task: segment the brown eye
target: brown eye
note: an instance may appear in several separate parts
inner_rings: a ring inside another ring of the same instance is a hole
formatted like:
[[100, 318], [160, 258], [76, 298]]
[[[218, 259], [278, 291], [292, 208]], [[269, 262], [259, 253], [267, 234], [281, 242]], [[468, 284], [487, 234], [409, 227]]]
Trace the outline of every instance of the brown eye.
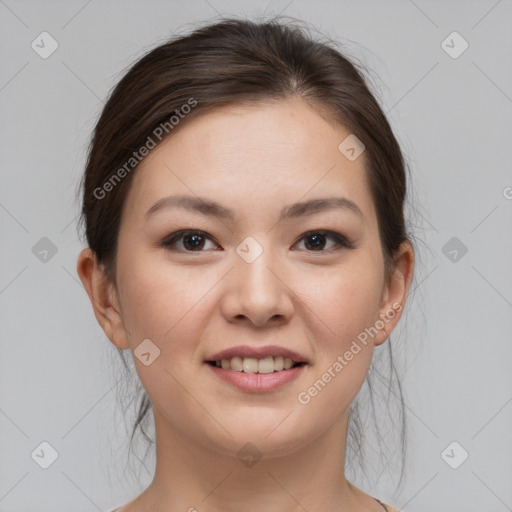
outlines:
[[[169, 250], [187, 252], [203, 252], [208, 249], [214, 249], [219, 247], [208, 234], [199, 230], [181, 230], [170, 235], [161, 242], [162, 246]], [[307, 252], [311, 252], [330, 253], [341, 248], [351, 249], [355, 247], [345, 237], [338, 233], [324, 230], [318, 230], [316, 231], [310, 231], [301, 236], [300, 241], [305, 240], [304, 244]], [[208, 241], [213, 242], [213, 247], [207, 247]], [[331, 245], [329, 245], [329, 240], [331, 240]]]
[[[311, 231], [304, 234], [300, 240], [305, 240], [305, 247], [308, 252], [332, 252], [332, 250], [337, 250], [341, 247], [349, 249], [353, 249], [353, 245], [343, 236], [335, 232], [323, 230], [319, 230], [317, 231]], [[332, 239], [335, 243], [326, 249], [325, 248], [327, 239]]]
[[[211, 239], [207, 234], [201, 231], [193, 230], [183, 230], [172, 234], [162, 241], [162, 246], [163, 246], [170, 250], [183, 250], [186, 252], [203, 252], [206, 241]], [[176, 242], [182, 242], [180, 247], [176, 247]]]

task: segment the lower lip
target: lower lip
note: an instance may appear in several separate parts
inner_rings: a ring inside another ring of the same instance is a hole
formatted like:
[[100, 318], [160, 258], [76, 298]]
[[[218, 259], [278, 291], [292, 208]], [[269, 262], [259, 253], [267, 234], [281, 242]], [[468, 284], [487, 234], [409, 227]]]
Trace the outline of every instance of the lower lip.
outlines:
[[297, 378], [305, 368], [304, 364], [291, 369], [274, 372], [266, 374], [239, 372], [225, 369], [206, 363], [218, 377], [244, 391], [256, 392], [273, 391], [290, 382]]

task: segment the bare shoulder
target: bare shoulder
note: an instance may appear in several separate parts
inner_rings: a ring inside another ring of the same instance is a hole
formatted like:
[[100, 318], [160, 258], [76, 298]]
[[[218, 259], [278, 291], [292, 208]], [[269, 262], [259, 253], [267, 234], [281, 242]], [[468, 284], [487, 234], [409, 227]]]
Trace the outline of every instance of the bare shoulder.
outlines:
[[400, 510], [379, 500], [379, 502], [385, 506], [388, 512], [401, 512]]

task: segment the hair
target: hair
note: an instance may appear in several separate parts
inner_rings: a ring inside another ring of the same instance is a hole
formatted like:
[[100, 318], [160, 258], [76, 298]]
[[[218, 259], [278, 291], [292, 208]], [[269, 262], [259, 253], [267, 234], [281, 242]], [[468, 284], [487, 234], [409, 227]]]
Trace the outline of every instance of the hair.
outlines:
[[[304, 28], [276, 19], [263, 22], [226, 18], [220, 21], [202, 26], [186, 36], [176, 36], [148, 52], [134, 64], [112, 90], [95, 127], [81, 184], [83, 197], [80, 222], [84, 224], [87, 243], [103, 266], [108, 279], [116, 284], [116, 254], [119, 229], [125, 199], [138, 164], [142, 147], [154, 146], [184, 126], [197, 115], [228, 105], [257, 105], [263, 102], [279, 102], [298, 97], [348, 129], [365, 144], [365, 171], [376, 210], [386, 276], [391, 275], [397, 250], [404, 241], [414, 246], [412, 236], [407, 232], [404, 217], [404, 202], [406, 194], [406, 178], [404, 158], [389, 123], [364, 78], [364, 67], [345, 56], [331, 43], [314, 40]], [[359, 397], [351, 404], [347, 445], [359, 459], [360, 466], [364, 468], [364, 429], [361, 421]], [[139, 385], [138, 410], [130, 441], [139, 428], [150, 445], [155, 442], [147, 435], [144, 424], [152, 405], [144, 389]], [[406, 427], [402, 389], [398, 381], [399, 414], [402, 462], [402, 481], [406, 442]], [[391, 375], [388, 384], [388, 395], [392, 391], [391, 378], [396, 375], [390, 338], [387, 345]], [[374, 404], [370, 369], [366, 378], [373, 408]], [[118, 348], [124, 366], [128, 369], [123, 350]], [[375, 425], [379, 431], [373, 410]]]

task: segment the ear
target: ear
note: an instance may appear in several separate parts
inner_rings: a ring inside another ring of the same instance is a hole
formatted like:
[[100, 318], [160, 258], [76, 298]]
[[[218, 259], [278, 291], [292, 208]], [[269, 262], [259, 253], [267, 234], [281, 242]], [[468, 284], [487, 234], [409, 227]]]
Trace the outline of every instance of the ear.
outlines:
[[375, 336], [374, 341], [375, 346], [383, 344], [397, 324], [404, 310], [407, 293], [411, 283], [414, 269], [414, 250], [410, 242], [404, 241], [400, 246], [394, 258], [394, 269], [390, 277], [384, 285], [379, 313], [379, 317], [376, 321], [376, 326], [380, 332]]
[[105, 272], [104, 265], [99, 265], [95, 253], [89, 248], [85, 248], [79, 255], [77, 263], [77, 272], [87, 292], [93, 308], [96, 318], [107, 336], [114, 345], [121, 349], [128, 349], [129, 345], [126, 331], [124, 327], [116, 287], [108, 278]]

